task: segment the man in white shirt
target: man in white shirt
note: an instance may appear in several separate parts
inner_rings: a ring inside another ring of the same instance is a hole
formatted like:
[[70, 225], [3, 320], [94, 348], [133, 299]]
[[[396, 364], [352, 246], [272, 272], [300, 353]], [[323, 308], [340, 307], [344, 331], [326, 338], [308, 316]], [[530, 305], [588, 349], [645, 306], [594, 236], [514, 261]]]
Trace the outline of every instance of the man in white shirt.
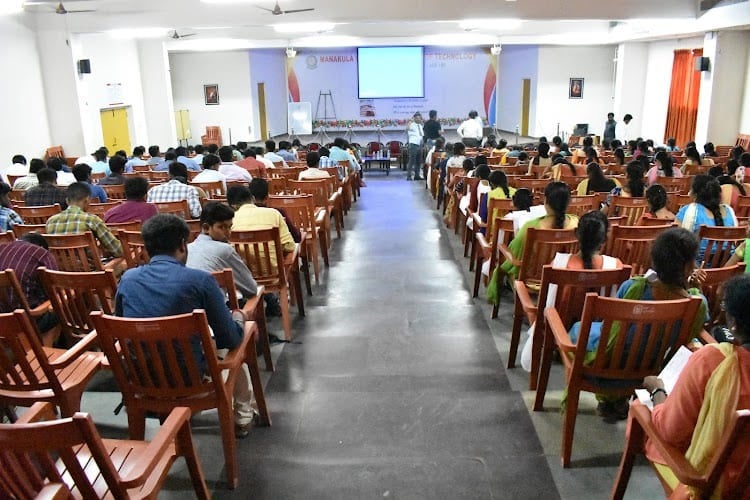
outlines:
[[22, 155], [15, 155], [12, 159], [12, 166], [8, 167], [0, 167], [0, 176], [9, 184], [7, 176], [24, 176], [28, 175], [29, 169], [26, 158]]
[[461, 123], [457, 130], [457, 134], [461, 137], [463, 144], [469, 147], [479, 147], [480, 144], [483, 137], [483, 126], [478, 117], [478, 113], [475, 111], [469, 111], [468, 119]]
[[219, 149], [219, 155], [221, 162], [218, 168], [219, 173], [225, 176], [227, 181], [239, 181], [250, 182], [252, 178], [251, 174], [245, 169], [235, 164], [233, 160], [234, 158], [232, 146], [224, 146]]
[[265, 141], [266, 153], [264, 157], [269, 160], [273, 163], [281, 162], [284, 168], [289, 167], [284, 159], [284, 158], [276, 154], [276, 143], [272, 140]]
[[320, 156], [318, 152], [309, 152], [307, 155], [306, 160], [308, 168], [300, 173], [297, 180], [311, 180], [331, 177], [325, 170], [319, 170]]
[[615, 129], [615, 134], [616, 138], [622, 142], [623, 144], [627, 144], [631, 137], [630, 138], [629, 124], [634, 117], [630, 114], [625, 114], [622, 121], [617, 123]]
[[220, 157], [212, 154], [208, 154], [204, 156], [203, 163], [204, 169], [191, 180], [195, 183], [204, 182], [214, 182], [221, 181], [224, 188], [224, 192], [226, 192], [226, 181], [227, 179], [225, 175], [219, 172], [219, 167], [221, 163]]
[[255, 159], [263, 163], [266, 168], [267, 169], [271, 169], [275, 168], [275, 166], [272, 161], [264, 157], [264, 150], [262, 147], [258, 147], [254, 149], [256, 153]]
[[64, 170], [64, 162], [61, 158], [53, 157], [48, 160], [47, 165], [48, 168], [51, 168], [57, 172], [57, 185], [60, 186], [66, 187], [78, 181], [73, 174]]
[[422, 144], [424, 136], [422, 115], [417, 111], [411, 120], [407, 129], [408, 158], [407, 171], [407, 180], [412, 180], [412, 171], [414, 180], [422, 180], [420, 173], [420, 169], [422, 158]]

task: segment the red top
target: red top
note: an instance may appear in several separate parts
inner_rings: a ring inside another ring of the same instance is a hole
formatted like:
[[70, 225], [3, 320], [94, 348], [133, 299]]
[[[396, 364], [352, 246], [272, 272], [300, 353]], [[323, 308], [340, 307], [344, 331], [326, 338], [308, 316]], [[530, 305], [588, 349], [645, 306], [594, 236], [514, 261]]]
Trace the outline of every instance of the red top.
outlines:
[[107, 211], [104, 216], [104, 223], [120, 223], [138, 221], [144, 223], [150, 218], [158, 213], [156, 205], [142, 201], [130, 201], [126, 201], [115, 207]]

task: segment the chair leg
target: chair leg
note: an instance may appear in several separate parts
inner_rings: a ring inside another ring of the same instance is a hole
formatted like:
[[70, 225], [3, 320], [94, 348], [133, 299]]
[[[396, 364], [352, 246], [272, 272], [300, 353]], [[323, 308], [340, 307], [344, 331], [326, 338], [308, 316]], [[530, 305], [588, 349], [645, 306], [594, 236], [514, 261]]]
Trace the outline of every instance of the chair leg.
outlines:
[[230, 489], [234, 489], [238, 486], [239, 478], [239, 473], [236, 455], [236, 441], [233, 417], [233, 413], [231, 407], [231, 400], [225, 400], [219, 401], [218, 408], [219, 418], [222, 440], [227, 478], [228, 484]]
[[478, 246], [476, 244], [476, 235], [480, 233], [477, 232], [472, 232], [471, 236], [471, 240], [466, 243], [469, 245], [469, 251], [470, 265], [469, 270], [470, 272], [474, 271], [475, 260], [476, 260], [475, 254], [477, 250]]
[[514, 303], [514, 312], [512, 330], [507, 364], [507, 368], [515, 368], [517, 353], [520, 341], [521, 332], [521, 328], [523, 321], [524, 314], [520, 299], [516, 296]]
[[[313, 268], [315, 279], [316, 286], [320, 284], [320, 273], [319, 262], [318, 249], [313, 240], [310, 239], [306, 241], [305, 245], [309, 251], [307, 252], [307, 256], [311, 257], [313, 262]], [[311, 296], [311, 290], [310, 293]]]
[[311, 285], [309, 266], [307, 255], [303, 255], [301, 258], [301, 269], [304, 276], [305, 283], [306, 289], [308, 296], [313, 296]]
[[295, 294], [296, 300], [296, 305], [300, 316], [305, 316], [304, 303], [304, 296], [303, 296], [299, 270], [295, 270], [297, 271], [292, 273], [293, 283], [293, 290]]
[[628, 421], [626, 432], [626, 445], [621, 460], [616, 479], [614, 483], [610, 498], [612, 500], [622, 500], [624, 496], [630, 477], [636, 455], [643, 452], [643, 445], [645, 438], [643, 429], [635, 418], [630, 417]]
[[[544, 333], [542, 349], [542, 355], [539, 367], [539, 372], [537, 376], [536, 394], [533, 407], [533, 411], [539, 411], [543, 410], [544, 400], [548, 383], [551, 366], [553, 349], [554, 349], [553, 340], [550, 333], [546, 331]], [[531, 376], [535, 375], [532, 370]]]
[[285, 334], [285, 340], [291, 340], [291, 322], [290, 318], [289, 293], [289, 289], [286, 287], [282, 287], [279, 293], [280, 298], [280, 302], [282, 317], [282, 323]]
[[575, 426], [577, 415], [580, 393], [579, 387], [575, 383], [572, 387], [570, 383], [568, 385], [568, 392], [565, 410], [563, 420], [562, 443], [561, 454], [561, 463], [563, 468], [568, 468], [570, 465]]
[[199, 460], [196, 451], [192, 437], [191, 430], [189, 422], [185, 422], [178, 432], [176, 439], [178, 452], [185, 460], [188, 468], [195, 493], [197, 498], [207, 500], [211, 497], [205, 481], [205, 477]]
[[322, 228], [319, 230], [318, 237], [320, 251], [322, 255], [325, 267], [330, 267], [329, 254], [328, 250], [329, 246], [326, 240], [327, 237], [325, 232]]
[[145, 410], [133, 408], [131, 407], [126, 407], [127, 414], [129, 435], [129, 439], [143, 441], [145, 437]]
[[253, 391], [253, 395], [257, 405], [260, 418], [260, 423], [264, 426], [271, 426], [271, 420], [266, 401], [264, 391], [257, 361], [257, 354], [255, 346], [252, 342], [248, 346], [248, 353], [245, 360], [249, 373]]
[[[531, 368], [529, 378], [529, 390], [536, 390], [538, 383], [538, 376], [540, 369], [539, 365], [541, 360], [544, 341], [544, 333], [542, 330], [543, 326], [539, 329], [539, 321], [537, 321], [537, 328], [534, 329], [532, 341]], [[543, 320], [542, 325], [546, 324]]]
[[481, 279], [482, 273], [482, 269], [484, 261], [480, 251], [475, 251], [474, 277], [473, 293], [472, 298], [478, 298], [479, 287]]

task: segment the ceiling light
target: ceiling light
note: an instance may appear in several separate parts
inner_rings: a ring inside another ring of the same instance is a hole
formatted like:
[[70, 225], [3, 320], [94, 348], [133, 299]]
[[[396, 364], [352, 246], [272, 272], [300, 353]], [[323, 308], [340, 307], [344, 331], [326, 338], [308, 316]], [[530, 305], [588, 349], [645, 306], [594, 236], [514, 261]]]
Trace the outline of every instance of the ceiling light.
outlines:
[[521, 26], [522, 20], [508, 18], [506, 19], [470, 19], [462, 20], [458, 22], [460, 29], [467, 31], [482, 30], [501, 31], [512, 30]]
[[157, 27], [151, 28], [138, 28], [120, 29], [110, 30], [107, 32], [112, 38], [119, 39], [124, 39], [159, 38], [163, 36], [166, 36], [169, 30], [167, 28]]
[[291, 47], [287, 47], [285, 53], [286, 53], [286, 57], [290, 59], [291, 59], [297, 56], [297, 51]]
[[494, 44], [490, 49], [490, 51], [492, 55], [498, 55], [500, 54], [502, 50], [502, 46], [498, 44]]
[[299, 23], [282, 23], [273, 25], [274, 30], [278, 33], [318, 33], [327, 32], [333, 30], [335, 26], [335, 23], [327, 22], [301, 22]]

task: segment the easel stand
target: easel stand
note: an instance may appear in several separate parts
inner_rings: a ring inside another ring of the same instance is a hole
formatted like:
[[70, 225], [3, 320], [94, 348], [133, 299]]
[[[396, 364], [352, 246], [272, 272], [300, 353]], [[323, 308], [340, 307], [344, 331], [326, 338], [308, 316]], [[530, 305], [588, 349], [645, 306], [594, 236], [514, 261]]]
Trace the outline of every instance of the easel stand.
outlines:
[[349, 126], [346, 133], [345, 133], [344, 137], [350, 144], [355, 143], [359, 144], [359, 139], [354, 132], [351, 126]]
[[333, 142], [330, 137], [325, 130], [325, 126], [321, 125], [318, 129], [318, 132], [314, 138], [312, 142], [317, 142], [323, 145]]
[[[320, 91], [316, 107], [315, 122], [324, 123], [332, 120], [336, 120], [336, 114], [335, 107], [332, 96], [332, 92], [329, 90], [326, 92]], [[326, 132], [324, 124], [318, 128], [318, 133], [315, 137], [315, 141], [324, 145], [332, 141]], [[321, 114], [321, 103], [323, 109]], [[329, 100], [330, 102], [330, 110], [329, 107]]]

